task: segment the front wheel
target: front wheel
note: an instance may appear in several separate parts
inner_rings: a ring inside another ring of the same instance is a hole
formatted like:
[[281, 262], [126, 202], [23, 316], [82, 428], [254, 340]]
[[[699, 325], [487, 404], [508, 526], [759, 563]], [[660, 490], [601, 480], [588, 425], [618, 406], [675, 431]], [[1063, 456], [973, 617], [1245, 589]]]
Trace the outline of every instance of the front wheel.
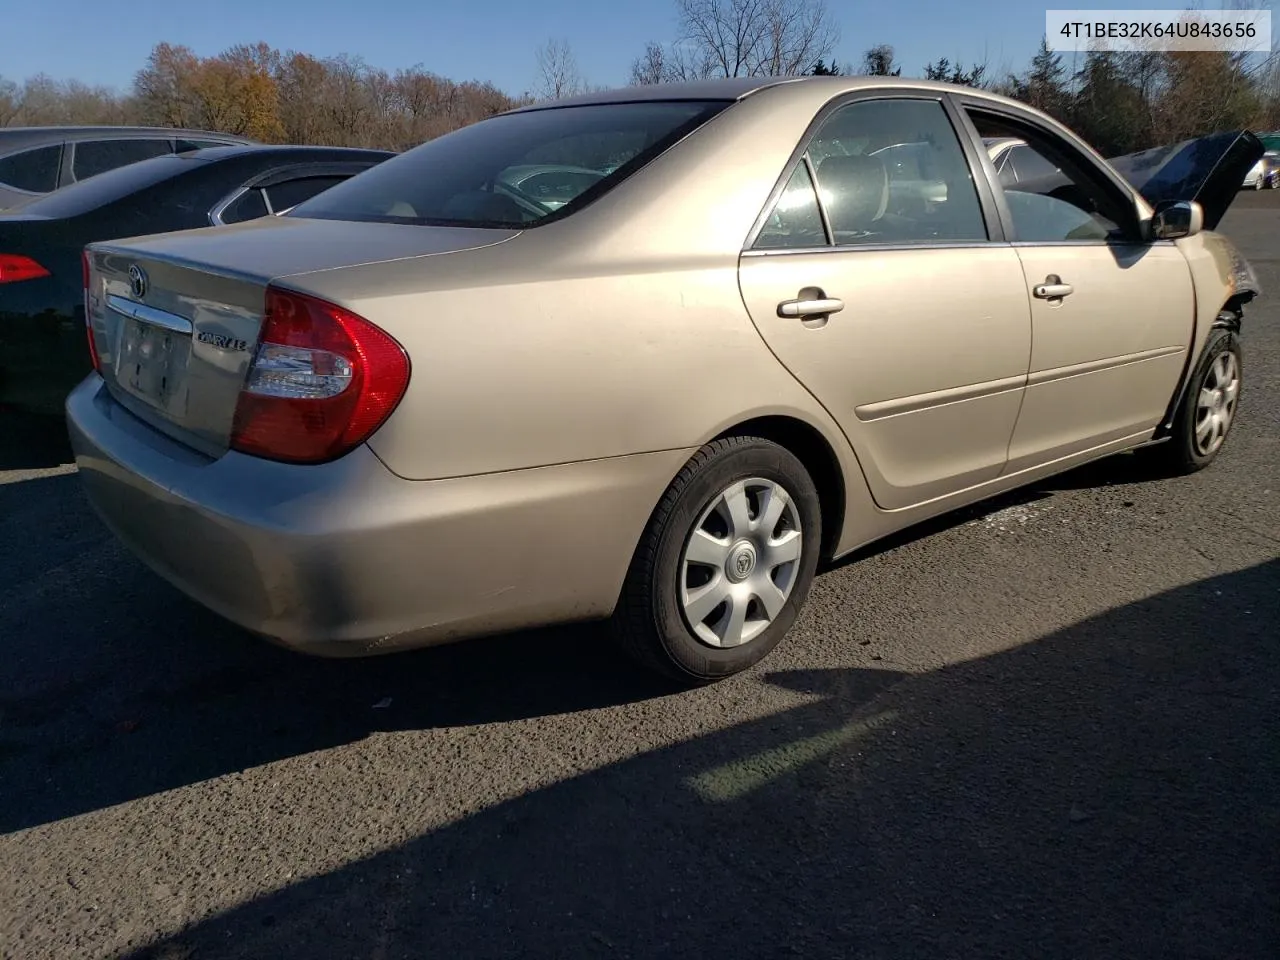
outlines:
[[821, 525], [819, 498], [813, 482], [802, 463], [786, 449], [763, 438], [736, 436], [711, 442], [696, 454], [671, 484], [649, 521], [634, 557], [612, 625], [624, 648], [643, 665], [685, 685], [705, 684], [743, 671], [762, 659], [791, 628], [810, 588], [818, 560]]
[[1150, 449], [1150, 453], [1173, 473], [1192, 473], [1207, 467], [1219, 454], [1236, 417], [1242, 381], [1242, 355], [1238, 336], [1228, 330], [1219, 329], [1212, 332], [1192, 376], [1187, 393], [1176, 415], [1169, 440]]

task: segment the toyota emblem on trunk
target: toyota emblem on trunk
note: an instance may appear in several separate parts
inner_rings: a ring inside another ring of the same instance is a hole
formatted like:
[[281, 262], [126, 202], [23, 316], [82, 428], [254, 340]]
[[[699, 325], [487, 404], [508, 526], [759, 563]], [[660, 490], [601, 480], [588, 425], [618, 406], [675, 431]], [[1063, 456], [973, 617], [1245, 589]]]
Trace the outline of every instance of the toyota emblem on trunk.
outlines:
[[128, 275], [131, 293], [135, 299], [142, 299], [148, 291], [148, 279], [146, 274], [141, 267], [135, 264], [129, 267], [128, 271]]

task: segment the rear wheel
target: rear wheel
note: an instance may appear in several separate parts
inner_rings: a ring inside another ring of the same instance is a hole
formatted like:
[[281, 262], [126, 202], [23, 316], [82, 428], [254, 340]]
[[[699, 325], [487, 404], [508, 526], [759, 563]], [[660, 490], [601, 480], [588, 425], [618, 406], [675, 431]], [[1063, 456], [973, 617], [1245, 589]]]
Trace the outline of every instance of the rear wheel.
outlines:
[[745, 670], [763, 658], [790, 629], [808, 593], [817, 564], [821, 525], [819, 500], [813, 481], [799, 460], [785, 448], [759, 437], [728, 437], [704, 446], [676, 477], [656, 509], [636, 551], [614, 620], [614, 631], [624, 647], [641, 664], [685, 685], [705, 684]]
[[1239, 338], [1229, 330], [1215, 330], [1211, 335], [1193, 374], [1190, 386], [1175, 419], [1169, 440], [1150, 449], [1150, 454], [1174, 473], [1191, 473], [1207, 467], [1220, 453], [1237, 413], [1242, 379], [1242, 358]]

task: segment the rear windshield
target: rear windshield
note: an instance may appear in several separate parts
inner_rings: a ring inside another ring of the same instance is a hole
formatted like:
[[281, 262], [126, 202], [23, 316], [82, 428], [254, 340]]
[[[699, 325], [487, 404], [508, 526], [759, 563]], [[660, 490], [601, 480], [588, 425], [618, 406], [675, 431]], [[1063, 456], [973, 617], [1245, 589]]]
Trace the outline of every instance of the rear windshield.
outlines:
[[173, 155], [165, 155], [115, 168], [61, 188], [23, 206], [23, 212], [54, 218], [73, 217], [99, 208], [131, 194], [193, 168], [193, 160]]
[[293, 208], [288, 217], [462, 226], [523, 227], [566, 216], [594, 200], [728, 105], [732, 101], [667, 101], [568, 106], [498, 116], [450, 133], [391, 159]]

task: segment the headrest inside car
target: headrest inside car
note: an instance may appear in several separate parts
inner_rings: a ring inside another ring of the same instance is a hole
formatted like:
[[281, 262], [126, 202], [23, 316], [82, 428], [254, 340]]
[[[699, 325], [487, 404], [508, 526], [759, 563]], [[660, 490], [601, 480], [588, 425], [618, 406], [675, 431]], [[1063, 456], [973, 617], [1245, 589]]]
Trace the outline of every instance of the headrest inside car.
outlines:
[[889, 181], [886, 167], [880, 158], [872, 156], [837, 156], [829, 156], [820, 162], [817, 172], [817, 177], [833, 228], [837, 231], [860, 231], [872, 229], [873, 223], [884, 215], [889, 201]]

